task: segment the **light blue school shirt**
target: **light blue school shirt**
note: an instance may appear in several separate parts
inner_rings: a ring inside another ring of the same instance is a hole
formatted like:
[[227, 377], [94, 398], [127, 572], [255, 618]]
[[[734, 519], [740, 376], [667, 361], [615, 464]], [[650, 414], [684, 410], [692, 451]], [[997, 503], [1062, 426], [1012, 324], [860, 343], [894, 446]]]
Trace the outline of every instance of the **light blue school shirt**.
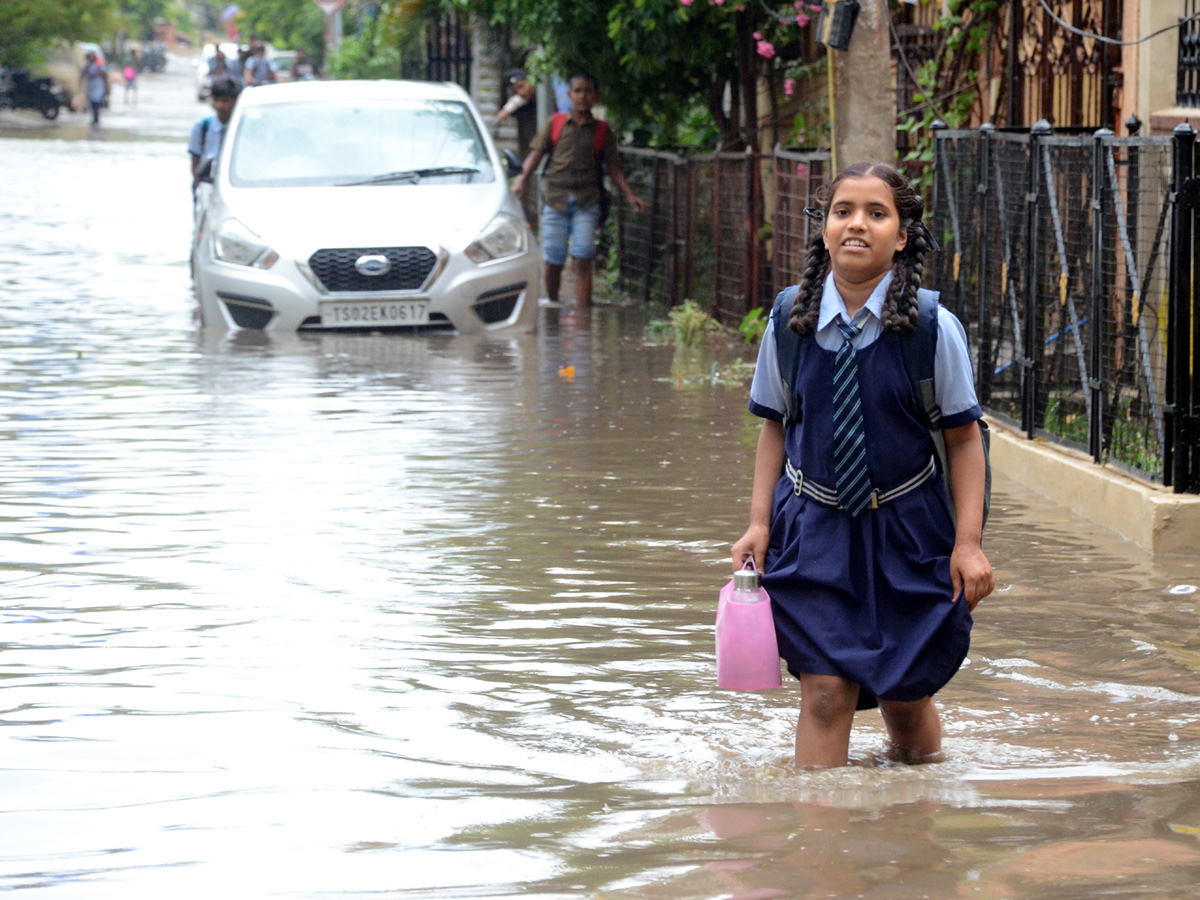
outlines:
[[[215, 114], [195, 122], [193, 127], [188, 147], [188, 153], [200, 157], [201, 161], [216, 157], [221, 147], [222, 139], [226, 127]], [[207, 133], [203, 135], [204, 141], [201, 147], [201, 139], [203, 132], [203, 124], [205, 120], [209, 122]]]
[[[983, 417], [974, 388], [974, 379], [965, 330], [955, 315], [939, 305], [937, 322], [938, 330], [934, 370], [936, 402], [942, 411], [942, 427], [952, 429]], [[884, 333], [880, 315], [893, 274], [890, 270], [872, 292], [865, 305], [851, 318], [830, 274], [824, 284], [815, 336], [820, 347], [836, 352], [845, 340], [836, 325], [838, 319], [863, 328], [861, 334], [852, 342], [856, 349], [866, 348]], [[786, 408], [786, 390], [779, 369], [773, 321], [769, 321], [761, 342], [757, 365], [751, 386], [749, 408], [755, 415], [782, 422]]]

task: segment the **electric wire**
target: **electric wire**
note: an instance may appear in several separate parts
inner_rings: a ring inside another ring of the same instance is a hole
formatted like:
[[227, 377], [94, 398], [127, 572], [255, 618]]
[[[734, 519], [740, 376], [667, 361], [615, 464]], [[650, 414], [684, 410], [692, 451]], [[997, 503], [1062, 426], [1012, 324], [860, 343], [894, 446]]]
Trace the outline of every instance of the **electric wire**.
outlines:
[[1048, 4], [1046, 0], [1039, 0], [1041, 7], [1062, 27], [1066, 30], [1077, 35], [1093, 39], [1099, 42], [1115, 46], [1132, 46], [1140, 44], [1168, 31], [1182, 26], [1200, 18], [1200, 12], [1196, 13], [1171, 25], [1166, 26], [1134, 41], [1122, 41], [1082, 30], [1070, 24], [1056, 14]]

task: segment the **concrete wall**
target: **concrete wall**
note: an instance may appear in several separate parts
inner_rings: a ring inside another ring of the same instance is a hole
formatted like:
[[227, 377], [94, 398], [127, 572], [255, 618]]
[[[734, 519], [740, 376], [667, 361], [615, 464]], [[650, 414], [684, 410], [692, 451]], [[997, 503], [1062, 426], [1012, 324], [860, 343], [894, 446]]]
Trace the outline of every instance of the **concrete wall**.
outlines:
[[[1146, 124], [1141, 133], [1169, 133], [1182, 121], [1189, 118], [1194, 126], [1200, 125], [1200, 110], [1178, 108], [1175, 101], [1179, 40], [1179, 30], [1173, 27], [1183, 15], [1185, 5], [1179, 0], [1126, 0], [1133, 10], [1126, 9], [1126, 21], [1136, 15], [1136, 36], [1141, 37], [1167, 27], [1164, 33], [1132, 48], [1124, 48], [1125, 70], [1134, 72], [1136, 102], [1131, 110]], [[1130, 50], [1136, 55], [1136, 64], [1129, 63]]]
[[1024, 435], [988, 419], [993, 431], [991, 450], [994, 483], [1001, 491], [1006, 480], [1019, 483], [1126, 538], [1151, 553], [1195, 556], [1200, 550], [1200, 495], [1176, 495], [1168, 489], [1133, 478], [1109, 467], [1095, 465], [1088, 456], [1042, 440], [1028, 441]]

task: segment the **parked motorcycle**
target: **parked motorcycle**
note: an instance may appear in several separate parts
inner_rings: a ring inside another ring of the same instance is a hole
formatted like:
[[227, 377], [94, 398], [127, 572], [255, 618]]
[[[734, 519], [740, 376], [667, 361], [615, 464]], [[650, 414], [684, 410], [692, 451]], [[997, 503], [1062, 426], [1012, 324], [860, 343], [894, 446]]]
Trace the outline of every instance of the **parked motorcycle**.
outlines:
[[142, 63], [143, 69], [153, 72], [160, 72], [164, 70], [167, 62], [165, 49], [165, 45], [160, 42], [154, 42], [143, 45]]
[[49, 78], [31, 78], [28, 71], [23, 69], [9, 70], [0, 69], [0, 106], [15, 109], [34, 109], [40, 111], [45, 118], [51, 120], [56, 119], [62, 107], [72, 110], [72, 104], [69, 94]]

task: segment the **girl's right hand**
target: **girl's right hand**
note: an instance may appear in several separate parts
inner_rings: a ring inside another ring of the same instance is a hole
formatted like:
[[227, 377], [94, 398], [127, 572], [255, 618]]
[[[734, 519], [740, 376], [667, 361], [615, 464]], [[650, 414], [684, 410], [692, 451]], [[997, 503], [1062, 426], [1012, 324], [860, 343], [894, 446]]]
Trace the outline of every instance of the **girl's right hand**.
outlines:
[[738, 541], [733, 545], [731, 553], [734, 571], [742, 569], [747, 559], [752, 558], [756, 567], [761, 574], [764, 570], [766, 553], [769, 542], [769, 526], [752, 524]]

